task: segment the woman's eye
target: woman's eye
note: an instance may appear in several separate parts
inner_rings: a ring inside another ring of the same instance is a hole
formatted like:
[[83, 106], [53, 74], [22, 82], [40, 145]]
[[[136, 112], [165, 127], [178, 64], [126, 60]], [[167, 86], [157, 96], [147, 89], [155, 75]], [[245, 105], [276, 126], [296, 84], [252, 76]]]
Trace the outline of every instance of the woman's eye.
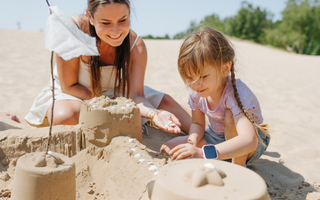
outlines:
[[104, 22], [104, 23], [101, 24], [105, 25], [110, 25], [110, 23], [109, 23]]
[[121, 20], [118, 22], [122, 23], [126, 21], [126, 19], [122, 19], [124, 20]]

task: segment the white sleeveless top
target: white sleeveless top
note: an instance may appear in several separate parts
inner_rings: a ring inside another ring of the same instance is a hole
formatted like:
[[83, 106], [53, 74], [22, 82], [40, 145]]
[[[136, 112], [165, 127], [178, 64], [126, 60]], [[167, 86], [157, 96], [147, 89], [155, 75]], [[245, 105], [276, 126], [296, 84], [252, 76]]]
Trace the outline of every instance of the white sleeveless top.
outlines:
[[[111, 65], [109, 66], [105, 66], [100, 68], [101, 72], [101, 85], [102, 93], [103, 95], [113, 97], [115, 79], [116, 77], [116, 68], [115, 70], [114, 66]], [[78, 83], [83, 86], [91, 90], [91, 86], [90, 73], [89, 65], [83, 62], [84, 61], [80, 58], [79, 70], [78, 79]]]

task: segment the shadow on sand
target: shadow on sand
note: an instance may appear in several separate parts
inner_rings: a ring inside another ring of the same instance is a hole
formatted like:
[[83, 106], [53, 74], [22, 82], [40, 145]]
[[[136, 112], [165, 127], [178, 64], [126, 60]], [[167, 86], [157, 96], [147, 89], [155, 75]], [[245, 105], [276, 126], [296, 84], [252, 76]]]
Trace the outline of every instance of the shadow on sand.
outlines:
[[[260, 159], [250, 164], [248, 164], [248, 168], [259, 174], [266, 182], [268, 187], [268, 191], [269, 195], [272, 200], [285, 199], [297, 199], [301, 200], [306, 199], [308, 193], [316, 190], [310, 183], [306, 182], [303, 176], [293, 171], [288, 168], [281, 162], [276, 162], [265, 159]], [[264, 154], [273, 157], [278, 157], [278, 153], [274, 152], [267, 152]]]

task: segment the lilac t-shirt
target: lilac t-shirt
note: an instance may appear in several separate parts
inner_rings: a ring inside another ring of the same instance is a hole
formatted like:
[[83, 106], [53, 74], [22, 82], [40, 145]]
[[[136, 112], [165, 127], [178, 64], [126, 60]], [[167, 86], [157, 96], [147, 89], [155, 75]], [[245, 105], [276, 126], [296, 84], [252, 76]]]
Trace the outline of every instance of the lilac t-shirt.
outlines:
[[[219, 104], [215, 110], [213, 111], [209, 109], [207, 99], [202, 97], [196, 92], [190, 88], [188, 90], [189, 96], [189, 100], [188, 102], [192, 110], [199, 110], [208, 116], [209, 120], [209, 127], [217, 134], [224, 134], [224, 122], [226, 109], [230, 109], [234, 116], [239, 115], [242, 111], [238, 106], [237, 102], [234, 96], [234, 92], [231, 81], [230, 75], [226, 84], [221, 98]], [[254, 94], [240, 79], [236, 79], [236, 84], [240, 99], [244, 107], [251, 112], [253, 116], [253, 120], [254, 120], [256, 124], [260, 124], [263, 122], [263, 118], [258, 100]]]

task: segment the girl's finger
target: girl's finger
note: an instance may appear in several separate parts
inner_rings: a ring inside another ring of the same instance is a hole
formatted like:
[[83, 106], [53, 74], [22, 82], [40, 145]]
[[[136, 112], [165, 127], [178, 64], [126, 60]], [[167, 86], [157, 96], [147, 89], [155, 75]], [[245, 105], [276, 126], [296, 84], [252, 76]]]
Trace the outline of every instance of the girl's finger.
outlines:
[[176, 160], [180, 160], [191, 156], [191, 154], [186, 151], [182, 153], [180, 153], [180, 154], [176, 159]]
[[180, 150], [180, 149], [185, 147], [185, 144], [182, 144], [178, 145], [172, 149], [169, 153], [171, 154], [169, 155], [173, 155], [176, 151]]
[[180, 155], [184, 153], [185, 152], [185, 148], [182, 148], [177, 151], [172, 155], [172, 159], [175, 160], [178, 158], [176, 157], [182, 157]]

